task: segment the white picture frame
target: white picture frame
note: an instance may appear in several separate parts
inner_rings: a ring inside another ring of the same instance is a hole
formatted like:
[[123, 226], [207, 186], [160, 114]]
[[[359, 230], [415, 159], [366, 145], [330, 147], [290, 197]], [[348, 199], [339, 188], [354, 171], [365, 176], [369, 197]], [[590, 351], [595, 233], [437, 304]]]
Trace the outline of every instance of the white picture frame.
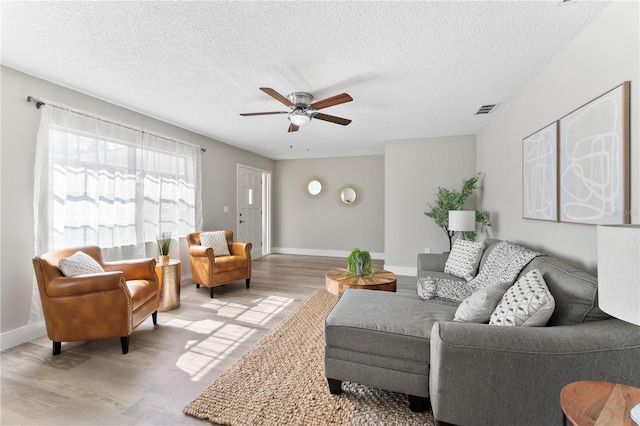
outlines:
[[566, 222], [601, 225], [630, 223], [629, 162], [629, 82], [625, 82], [565, 116], [559, 120], [560, 138], [558, 188], [559, 194], [559, 221]]
[[558, 122], [556, 121], [528, 136], [523, 139], [522, 150], [522, 186], [523, 190], [522, 209], [523, 218], [550, 221], [558, 221], [558, 197], [557, 188]]

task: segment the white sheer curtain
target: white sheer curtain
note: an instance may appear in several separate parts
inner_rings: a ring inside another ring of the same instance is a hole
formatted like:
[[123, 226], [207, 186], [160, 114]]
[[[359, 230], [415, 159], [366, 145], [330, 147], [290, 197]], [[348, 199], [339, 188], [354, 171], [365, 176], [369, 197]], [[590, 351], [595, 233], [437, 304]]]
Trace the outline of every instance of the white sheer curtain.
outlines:
[[[152, 257], [157, 258], [156, 237], [160, 232], [172, 232], [171, 256], [189, 262], [183, 237], [190, 232], [202, 229], [201, 196], [201, 151], [198, 147], [171, 140], [80, 112], [46, 102], [42, 109], [36, 149], [34, 199], [35, 253], [40, 254], [57, 248], [90, 245], [100, 245], [105, 260]], [[35, 305], [41, 309], [36, 287], [34, 299], [38, 302], [32, 304], [32, 319]]]

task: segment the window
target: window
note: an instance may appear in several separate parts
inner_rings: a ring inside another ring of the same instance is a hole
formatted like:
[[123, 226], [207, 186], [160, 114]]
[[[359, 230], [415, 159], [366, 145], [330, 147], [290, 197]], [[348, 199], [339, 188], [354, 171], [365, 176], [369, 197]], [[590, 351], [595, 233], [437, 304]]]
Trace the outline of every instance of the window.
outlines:
[[97, 245], [104, 249], [113, 249], [122, 256], [103, 250], [105, 257], [155, 257], [155, 237], [161, 232], [170, 231], [174, 240], [201, 228], [200, 175], [200, 148], [174, 141], [47, 103], [42, 110], [36, 157], [36, 178], [34, 212], [36, 219], [36, 253], [63, 247]]

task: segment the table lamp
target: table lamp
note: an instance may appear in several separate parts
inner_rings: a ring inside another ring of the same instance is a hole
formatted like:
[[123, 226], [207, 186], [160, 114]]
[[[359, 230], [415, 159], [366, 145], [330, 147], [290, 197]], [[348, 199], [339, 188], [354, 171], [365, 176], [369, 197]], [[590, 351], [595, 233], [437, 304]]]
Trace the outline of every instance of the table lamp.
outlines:
[[472, 232], [476, 230], [475, 210], [471, 211], [467, 210], [449, 210], [448, 227], [449, 231], [459, 232], [459, 238], [463, 240], [465, 239], [464, 232]]
[[[597, 229], [598, 296], [600, 309], [612, 316], [624, 321], [640, 326], [640, 225], [600, 225]], [[640, 425], [640, 403], [631, 409], [631, 417], [635, 423]]]

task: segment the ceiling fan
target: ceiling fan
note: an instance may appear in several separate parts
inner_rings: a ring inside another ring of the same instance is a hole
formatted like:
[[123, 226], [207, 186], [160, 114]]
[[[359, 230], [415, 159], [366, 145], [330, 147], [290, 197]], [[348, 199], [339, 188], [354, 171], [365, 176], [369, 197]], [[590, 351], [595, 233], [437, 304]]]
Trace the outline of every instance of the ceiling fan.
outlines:
[[260, 112], [252, 113], [241, 113], [240, 116], [270, 115], [275, 114], [288, 114], [288, 118], [290, 122], [288, 132], [293, 132], [298, 131], [299, 127], [303, 126], [309, 123], [312, 118], [347, 126], [351, 120], [318, 112], [321, 109], [352, 101], [352, 97], [345, 93], [340, 94], [329, 98], [314, 102], [312, 94], [305, 92], [294, 92], [289, 94], [285, 97], [273, 89], [261, 87], [261, 90], [291, 109], [288, 111]]

